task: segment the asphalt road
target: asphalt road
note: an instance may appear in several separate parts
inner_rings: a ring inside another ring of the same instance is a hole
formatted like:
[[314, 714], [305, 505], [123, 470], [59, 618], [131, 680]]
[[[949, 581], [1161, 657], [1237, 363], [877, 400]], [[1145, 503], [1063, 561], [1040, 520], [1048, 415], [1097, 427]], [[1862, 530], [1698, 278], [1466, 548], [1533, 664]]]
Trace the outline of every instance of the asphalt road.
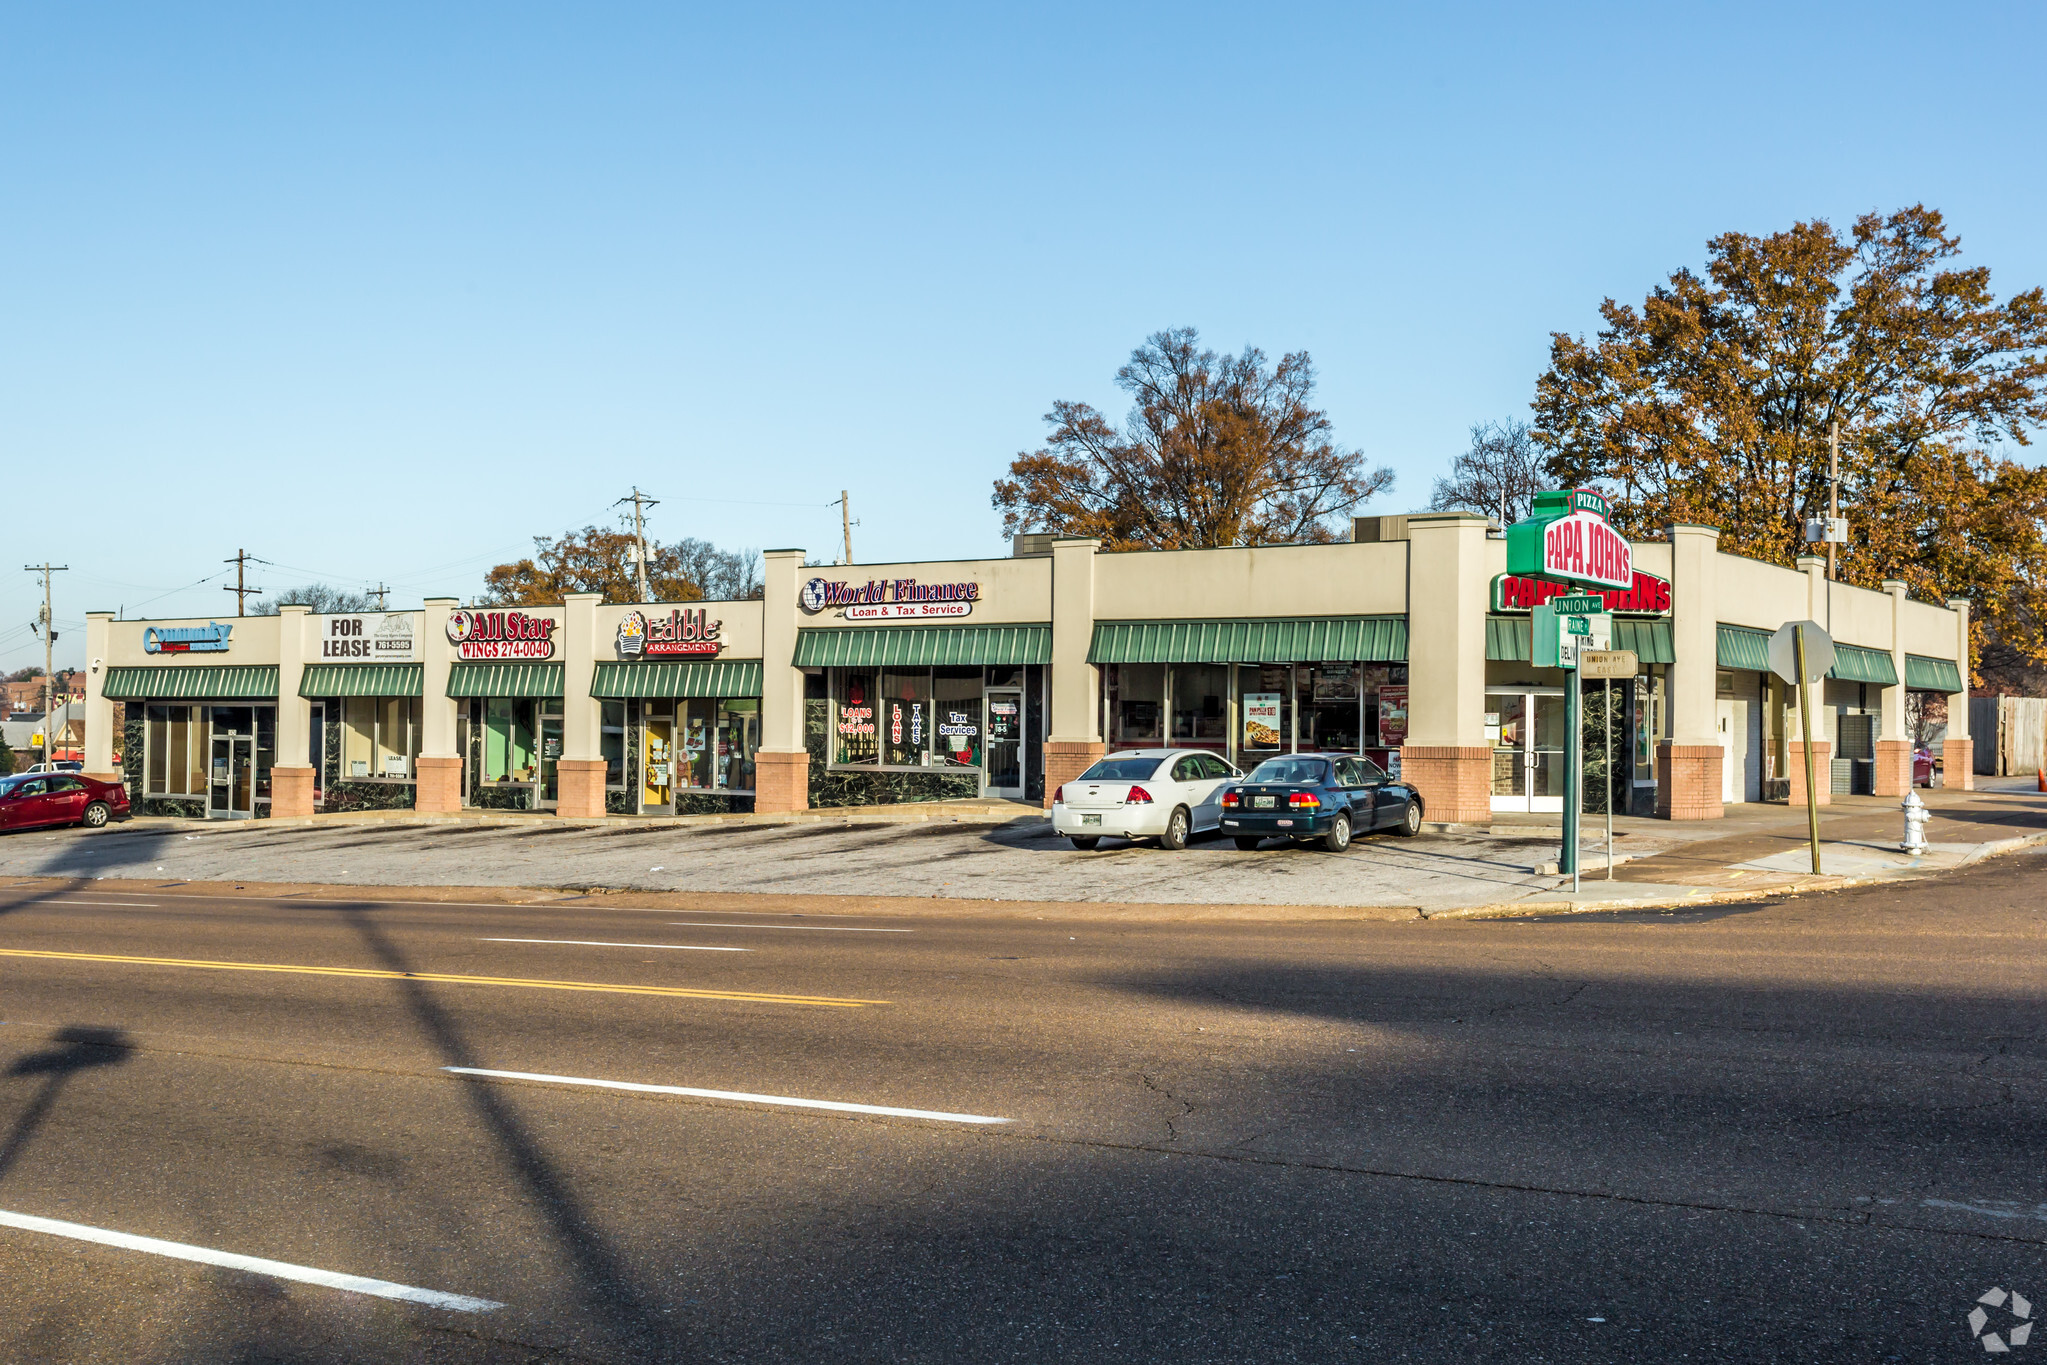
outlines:
[[[2043, 1173], [2043, 856], [2018, 855], [1932, 881], [1697, 913], [1572, 920], [1186, 925], [764, 915], [590, 907], [206, 897], [130, 881], [0, 889], [0, 1355], [6, 1361], [1932, 1361], [1982, 1358], [1966, 1315], [1993, 1286], [2047, 1302], [2047, 1173]], [[916, 1118], [456, 1073], [453, 1067], [921, 1110]], [[112, 1232], [285, 1264], [224, 1266], [88, 1239]], [[312, 1271], [385, 1281], [372, 1293], [305, 1282]], [[391, 1285], [502, 1305], [418, 1303]]]

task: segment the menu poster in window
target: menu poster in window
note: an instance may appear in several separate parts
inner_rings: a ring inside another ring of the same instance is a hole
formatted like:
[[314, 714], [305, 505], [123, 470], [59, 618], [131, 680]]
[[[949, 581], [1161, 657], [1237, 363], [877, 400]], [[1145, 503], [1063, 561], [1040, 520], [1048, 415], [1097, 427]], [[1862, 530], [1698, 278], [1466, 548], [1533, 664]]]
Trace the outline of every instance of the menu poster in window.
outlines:
[[1278, 747], [1282, 743], [1281, 716], [1283, 694], [1276, 692], [1244, 693], [1243, 702], [1245, 747], [1263, 749]]
[[1379, 740], [1382, 745], [1395, 748], [1405, 743], [1408, 730], [1408, 687], [1404, 685], [1382, 687], [1379, 691]]

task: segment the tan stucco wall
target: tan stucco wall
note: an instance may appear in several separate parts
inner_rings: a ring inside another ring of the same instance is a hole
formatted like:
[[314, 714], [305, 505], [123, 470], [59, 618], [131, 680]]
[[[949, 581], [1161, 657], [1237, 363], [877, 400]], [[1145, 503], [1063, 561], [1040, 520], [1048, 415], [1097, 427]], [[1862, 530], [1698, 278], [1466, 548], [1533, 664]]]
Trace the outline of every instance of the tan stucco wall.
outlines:
[[[108, 666], [216, 666], [236, 664], [273, 664], [278, 661], [280, 616], [222, 617], [109, 622], [106, 659]], [[171, 655], [146, 653], [142, 645], [146, 628], [201, 628], [215, 623], [233, 625], [227, 651]]]
[[1348, 616], [1404, 613], [1407, 609], [1408, 542], [1373, 543], [1097, 554], [1095, 565], [1096, 617], [1100, 620], [1194, 619], [1275, 616]]
[[1899, 626], [1904, 652], [1930, 657], [1953, 658], [1957, 651], [1958, 619], [1956, 613], [1943, 606], [1908, 600], [1901, 607]]

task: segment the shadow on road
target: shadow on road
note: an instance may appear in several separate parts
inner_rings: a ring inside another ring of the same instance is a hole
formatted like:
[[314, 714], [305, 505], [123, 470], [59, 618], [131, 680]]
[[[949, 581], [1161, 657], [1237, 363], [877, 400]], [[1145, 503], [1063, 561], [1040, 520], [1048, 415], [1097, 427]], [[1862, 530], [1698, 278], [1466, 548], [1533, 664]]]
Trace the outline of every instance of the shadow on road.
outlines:
[[0, 1147], [0, 1178], [4, 1178], [50, 1113], [64, 1087], [77, 1073], [94, 1068], [118, 1065], [128, 1060], [134, 1049], [120, 1029], [70, 1025], [56, 1033], [52, 1048], [20, 1057], [6, 1073], [8, 1079], [42, 1077], [41, 1083], [27, 1107], [19, 1114]]

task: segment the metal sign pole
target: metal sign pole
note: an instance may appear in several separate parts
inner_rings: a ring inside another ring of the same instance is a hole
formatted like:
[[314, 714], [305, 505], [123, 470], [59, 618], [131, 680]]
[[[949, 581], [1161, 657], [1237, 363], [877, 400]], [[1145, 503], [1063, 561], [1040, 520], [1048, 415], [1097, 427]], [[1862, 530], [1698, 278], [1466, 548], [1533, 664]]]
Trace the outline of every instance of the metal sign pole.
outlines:
[[1613, 805], [1615, 784], [1612, 779], [1612, 739], [1614, 724], [1612, 712], [1612, 681], [1610, 677], [1604, 680], [1603, 716], [1605, 759], [1605, 833], [1607, 860], [1607, 880], [1612, 881], [1614, 876], [1613, 823]]
[[1807, 663], [1804, 629], [1802, 625], [1794, 627], [1793, 636], [1800, 712], [1812, 871], [1814, 875], [1821, 875], [1821, 860], [1818, 816]]
[[1563, 852], [1573, 879], [1574, 894], [1578, 893], [1580, 881], [1580, 832], [1583, 788], [1582, 691], [1575, 666], [1566, 671], [1568, 752], [1566, 761], [1564, 813], [1565, 823]]

